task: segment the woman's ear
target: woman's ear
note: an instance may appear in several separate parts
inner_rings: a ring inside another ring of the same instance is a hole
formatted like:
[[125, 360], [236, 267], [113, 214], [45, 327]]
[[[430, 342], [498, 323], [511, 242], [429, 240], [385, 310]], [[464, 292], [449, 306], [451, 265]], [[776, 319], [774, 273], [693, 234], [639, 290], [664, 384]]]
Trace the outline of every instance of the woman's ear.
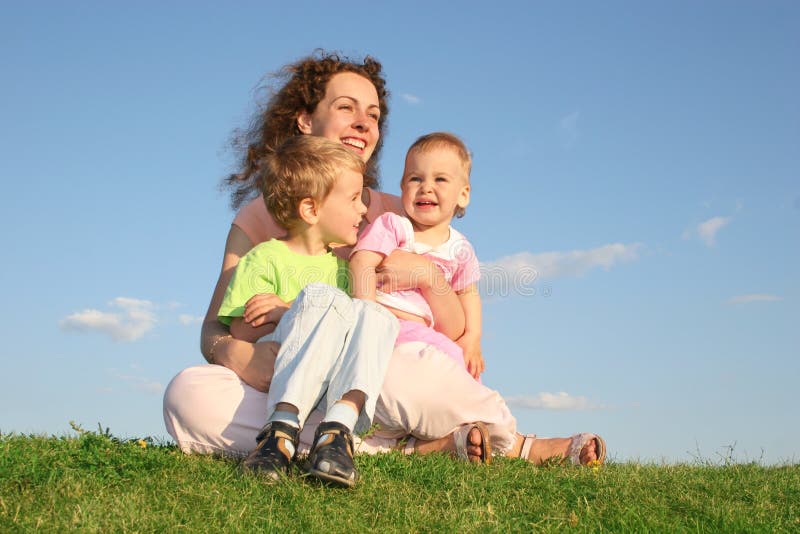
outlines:
[[312, 119], [311, 114], [305, 111], [301, 111], [297, 116], [296, 120], [299, 131], [304, 134], [310, 134], [312, 129]]
[[316, 224], [318, 220], [318, 206], [316, 201], [312, 198], [308, 197], [301, 200], [298, 206], [298, 214], [301, 220], [310, 225]]

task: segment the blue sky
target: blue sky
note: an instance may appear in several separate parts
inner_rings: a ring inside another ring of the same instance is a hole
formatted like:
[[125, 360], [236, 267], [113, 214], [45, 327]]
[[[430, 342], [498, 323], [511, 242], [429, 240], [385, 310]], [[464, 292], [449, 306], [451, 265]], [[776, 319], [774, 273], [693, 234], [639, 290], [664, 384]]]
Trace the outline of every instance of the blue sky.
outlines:
[[406, 147], [421, 133], [447, 129], [463, 137], [474, 153], [472, 205], [457, 227], [470, 237], [488, 272], [503, 272], [518, 283], [506, 292], [496, 286], [484, 300], [484, 382], [507, 396], [522, 430], [545, 436], [585, 431], [601, 432], [616, 460], [692, 461], [698, 457], [716, 460], [732, 451], [737, 460], [798, 461], [800, 437], [794, 397], [800, 373], [800, 246], [800, 7], [796, 2], [542, 3], [378, 3], [358, 9], [322, 2], [175, 3], [41, 2], [5, 6], [0, 25], [0, 169], [7, 202], [0, 216], [6, 258], [1, 268], [10, 315], [0, 328], [6, 367], [0, 378], [0, 431], [64, 434], [71, 419], [88, 428], [109, 427], [116, 436], [166, 436], [161, 416], [162, 391], [177, 370], [203, 361], [198, 349], [199, 324], [218, 273], [225, 237], [233, 215], [217, 185], [235, 163], [228, 145], [232, 130], [246, 126], [263, 75], [319, 47], [355, 55], [374, 54], [384, 65], [393, 99], [381, 166], [384, 189], [396, 193]]

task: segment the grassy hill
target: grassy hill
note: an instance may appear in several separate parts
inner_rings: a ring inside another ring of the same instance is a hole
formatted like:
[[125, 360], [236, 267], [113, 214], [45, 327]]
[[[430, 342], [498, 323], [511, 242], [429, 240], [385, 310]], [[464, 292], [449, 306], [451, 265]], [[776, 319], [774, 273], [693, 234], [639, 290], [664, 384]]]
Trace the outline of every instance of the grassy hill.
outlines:
[[553, 465], [538, 468], [518, 460], [499, 459], [490, 466], [465, 464], [440, 455], [404, 457], [398, 454], [356, 458], [363, 480], [354, 490], [333, 489], [304, 478], [298, 468], [285, 483], [268, 487], [252, 477], [240, 477], [236, 460], [184, 455], [173, 446], [153, 444], [151, 440], [119, 440], [105, 432], [81, 432], [76, 437], [46, 437], [7, 435], [0, 437], [0, 532], [46, 532], [75, 530], [89, 532], [218, 532], [284, 531], [323, 532], [363, 531], [396, 532], [460, 531], [464, 532], [597, 531], [626, 532], [800, 532], [800, 465], [768, 467], [755, 464], [714, 465], [698, 461], [693, 465], [646, 465], [635, 463], [610, 463], [598, 468], [578, 468]]

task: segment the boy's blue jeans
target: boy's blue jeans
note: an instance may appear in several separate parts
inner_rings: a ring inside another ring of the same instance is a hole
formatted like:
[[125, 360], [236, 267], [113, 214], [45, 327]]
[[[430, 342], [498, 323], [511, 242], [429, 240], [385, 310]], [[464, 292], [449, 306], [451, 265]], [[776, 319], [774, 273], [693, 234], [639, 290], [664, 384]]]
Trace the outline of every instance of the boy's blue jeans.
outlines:
[[370, 425], [399, 329], [398, 320], [386, 309], [377, 303], [352, 299], [341, 290], [324, 284], [317, 283], [306, 286], [280, 321], [274, 332], [262, 339], [281, 343], [268, 396], [267, 413], [269, 418], [278, 403], [287, 403], [296, 406], [301, 429], [312, 409], [319, 408], [324, 411], [350, 390], [359, 390], [365, 394], [366, 401], [355, 428], [356, 433], [365, 432]]

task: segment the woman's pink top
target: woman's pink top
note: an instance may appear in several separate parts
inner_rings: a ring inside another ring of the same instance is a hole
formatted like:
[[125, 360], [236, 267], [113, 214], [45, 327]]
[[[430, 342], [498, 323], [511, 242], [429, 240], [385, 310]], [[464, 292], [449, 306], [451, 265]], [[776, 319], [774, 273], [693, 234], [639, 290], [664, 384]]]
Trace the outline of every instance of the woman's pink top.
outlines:
[[[254, 245], [276, 238], [286, 236], [286, 230], [277, 224], [267, 210], [261, 194], [240, 209], [232, 223], [240, 228], [248, 237]], [[403, 208], [399, 197], [368, 188], [370, 199], [366, 219], [369, 224], [382, 214], [388, 211], [403, 215]]]

